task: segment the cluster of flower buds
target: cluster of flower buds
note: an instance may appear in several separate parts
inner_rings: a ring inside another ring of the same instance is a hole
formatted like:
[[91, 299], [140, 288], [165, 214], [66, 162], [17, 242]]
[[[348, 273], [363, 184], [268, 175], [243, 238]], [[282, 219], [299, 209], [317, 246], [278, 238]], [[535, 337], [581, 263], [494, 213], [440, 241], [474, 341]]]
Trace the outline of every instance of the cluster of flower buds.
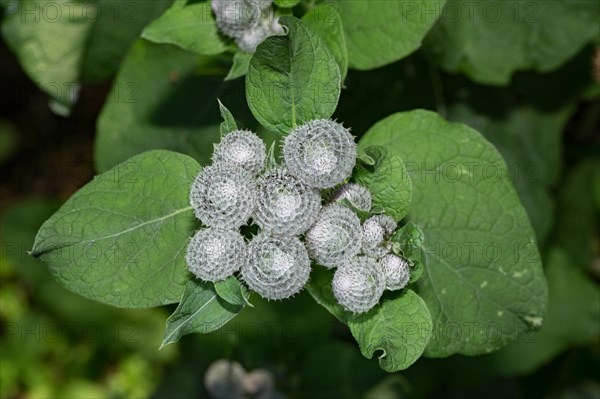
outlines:
[[[367, 216], [372, 206], [372, 195], [366, 187], [346, 181], [351, 177], [357, 158], [356, 144], [350, 132], [339, 123], [329, 120], [314, 120], [296, 128], [284, 139], [281, 166], [272, 162], [267, 166], [266, 146], [260, 138], [250, 131], [237, 130], [227, 134], [215, 148], [212, 165], [205, 167], [196, 178], [191, 189], [190, 200], [196, 215], [206, 227], [198, 231], [190, 241], [186, 258], [190, 272], [200, 279], [213, 282], [222, 280], [239, 271], [242, 279], [249, 288], [265, 298], [276, 300], [288, 298], [301, 291], [308, 281], [311, 269], [311, 260], [318, 264], [335, 270], [332, 286], [334, 296], [343, 308], [354, 313], [365, 313], [378, 303], [384, 290], [398, 290], [405, 287], [410, 277], [410, 268], [406, 259], [392, 253], [390, 240], [397, 227], [397, 222], [387, 215], [372, 215], [362, 222], [357, 212]], [[259, 232], [249, 240], [243, 238], [239, 228], [254, 224]], [[329, 201], [323, 205], [322, 193]]]
[[216, 18], [217, 25], [220, 31], [225, 35], [234, 39], [241, 50], [247, 52], [254, 52], [257, 46], [268, 37], [274, 35], [279, 35], [284, 33], [283, 28], [279, 25], [278, 20], [274, 16], [271, 8], [272, 0], [212, 0], [211, 5]]

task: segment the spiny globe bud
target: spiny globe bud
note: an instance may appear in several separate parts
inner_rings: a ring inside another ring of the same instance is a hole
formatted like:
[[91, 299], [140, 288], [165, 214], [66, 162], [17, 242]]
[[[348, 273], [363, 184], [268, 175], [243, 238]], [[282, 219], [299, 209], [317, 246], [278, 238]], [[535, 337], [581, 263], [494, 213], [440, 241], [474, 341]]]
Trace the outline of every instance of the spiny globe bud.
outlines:
[[212, 0], [211, 5], [216, 18], [216, 22], [219, 29], [223, 34], [233, 38], [240, 38], [247, 30], [251, 30], [257, 27], [260, 23], [263, 7], [265, 2], [261, 1], [239, 0], [235, 1], [227, 0]]
[[257, 176], [264, 168], [266, 156], [266, 147], [263, 141], [255, 134], [246, 130], [237, 130], [226, 134], [216, 147], [213, 154], [213, 163], [230, 163], [235, 164]]
[[393, 254], [388, 254], [380, 260], [381, 265], [386, 281], [386, 289], [391, 290], [400, 290], [406, 286], [410, 278], [410, 268], [407, 261], [403, 258]]
[[375, 217], [371, 217], [364, 222], [362, 228], [362, 250], [364, 254], [376, 258], [380, 258], [388, 253], [388, 249], [385, 244], [385, 238], [386, 232]]
[[247, 245], [247, 259], [242, 266], [242, 277], [248, 287], [263, 297], [269, 299], [284, 299], [292, 296], [301, 291], [307, 282], [310, 274], [310, 261], [305, 247], [298, 238], [285, 236], [271, 236], [262, 232]]
[[355, 165], [357, 153], [354, 138], [347, 129], [337, 122], [322, 119], [311, 121], [295, 129], [286, 137], [283, 148], [283, 156], [290, 173], [311, 187], [322, 189], [329, 188], [341, 183], [350, 176]]
[[216, 361], [210, 365], [204, 376], [204, 384], [209, 394], [216, 399], [241, 399], [245, 398], [244, 385], [246, 374], [245, 369], [238, 363], [223, 359]]
[[372, 196], [369, 190], [364, 186], [354, 183], [349, 183], [343, 185], [334, 192], [332, 200], [339, 203], [344, 200], [348, 201], [357, 209], [367, 212], [371, 211], [372, 203]]
[[198, 278], [205, 281], [213, 282], [225, 279], [240, 269], [240, 266], [245, 259], [246, 247], [244, 239], [239, 232], [215, 228], [207, 228], [198, 230], [189, 243], [186, 255], [186, 260], [189, 270]]
[[387, 215], [376, 215], [372, 217], [372, 219], [376, 220], [379, 225], [384, 229], [386, 236], [393, 234], [397, 227], [397, 222], [391, 217]]
[[342, 265], [360, 252], [361, 247], [362, 231], [359, 218], [349, 209], [337, 204], [331, 204], [321, 209], [316, 221], [306, 234], [306, 241], [310, 254], [315, 261], [323, 266], [331, 268]]
[[381, 269], [376, 260], [372, 258], [364, 256], [359, 256], [354, 258], [347, 264], [342, 267], [338, 268], [334, 274], [332, 285], [333, 294], [341, 306], [348, 311], [355, 313], [362, 313], [366, 312], [375, 306], [378, 302], [385, 288], [385, 282], [381, 273]]
[[318, 193], [304, 184], [281, 168], [275, 168], [258, 179], [258, 187], [257, 206], [254, 216], [255, 222], [264, 230], [273, 234], [296, 235], [304, 233], [312, 224], [316, 218], [321, 207], [321, 199]]
[[247, 171], [238, 166], [229, 164], [215, 164], [204, 168], [195, 179], [190, 194], [190, 201], [195, 211], [196, 216], [207, 226], [223, 228], [237, 228], [245, 224], [255, 209], [256, 197], [256, 179]]

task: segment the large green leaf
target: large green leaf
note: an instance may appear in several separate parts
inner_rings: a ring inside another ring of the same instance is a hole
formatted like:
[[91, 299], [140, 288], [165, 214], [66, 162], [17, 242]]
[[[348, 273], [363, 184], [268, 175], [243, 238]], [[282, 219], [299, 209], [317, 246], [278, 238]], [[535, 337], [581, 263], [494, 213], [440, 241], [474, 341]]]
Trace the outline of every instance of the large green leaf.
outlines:
[[98, 169], [103, 171], [143, 151], [154, 149], [167, 149], [189, 154], [201, 161], [208, 161], [212, 153], [212, 143], [219, 141], [219, 126], [202, 126], [207, 108], [214, 107], [218, 116], [217, 100], [212, 98], [218, 89], [212, 81], [195, 77], [194, 72], [200, 62], [199, 57], [173, 46], [154, 44], [141, 39], [134, 45], [117, 77], [97, 123], [97, 134], [95, 146], [95, 156]]
[[393, 372], [407, 368], [421, 356], [430, 338], [432, 330], [432, 323], [431, 316], [424, 301], [415, 293], [411, 290], [407, 290], [390, 298], [385, 298], [369, 312], [361, 315], [355, 315], [344, 310], [336, 301], [331, 289], [332, 277], [332, 272], [321, 267], [314, 267], [307, 289], [316, 302], [325, 308], [340, 321], [348, 325], [360, 348], [362, 353], [366, 358], [371, 359], [376, 351], [384, 351], [378, 358], [380, 366], [388, 372]]
[[[497, 150], [478, 133], [465, 125], [447, 122], [433, 112], [418, 110], [393, 115], [379, 122], [366, 133], [359, 144], [364, 148], [373, 145], [381, 145], [403, 158], [413, 184], [413, 197], [408, 217], [422, 228], [425, 236], [423, 264], [425, 272], [417, 284], [416, 290], [426, 302], [434, 322], [433, 335], [425, 354], [432, 357], [442, 357], [457, 353], [472, 355], [490, 352], [503, 346], [521, 333], [541, 326], [545, 310], [547, 290], [533, 231], [509, 177], [506, 165]], [[490, 176], [489, 168], [497, 172]]]
[[233, 305], [219, 298], [212, 284], [195, 279], [188, 281], [179, 304], [175, 311], [167, 320], [162, 346], [178, 341], [184, 335], [195, 333], [200, 333], [204, 334], [217, 330], [237, 315], [243, 307], [243, 305], [239, 306]]
[[421, 297], [408, 288], [400, 295], [392, 299], [385, 299], [372, 310], [365, 314], [351, 317], [348, 324], [353, 335], [356, 339], [364, 356], [370, 359], [376, 351], [384, 351], [378, 356], [380, 367], [389, 372], [394, 372], [405, 369], [414, 363], [423, 353], [432, 333], [432, 319], [425, 303]]
[[160, 17], [144, 29], [142, 37], [150, 41], [157, 43], [163, 43], [176, 45], [186, 50], [205, 55], [214, 55], [224, 52], [226, 48], [219, 36], [216, 24], [212, 12], [210, 2], [185, 5], [185, 2], [178, 1]]
[[297, 125], [319, 118], [329, 118], [335, 110], [341, 90], [341, 77], [339, 68], [331, 52], [320, 37], [295, 17], [281, 17], [279, 22], [289, 30], [287, 36], [272, 36], [259, 45], [251, 61], [246, 79], [246, 92], [249, 106], [257, 120], [268, 129], [286, 133]]
[[346, 40], [341, 17], [334, 7], [329, 4], [319, 4], [304, 15], [302, 21], [311, 29], [319, 35], [329, 48], [337, 62], [341, 72], [342, 81], [345, 78], [348, 70], [348, 54]]
[[446, 70], [453, 72], [462, 71], [472, 79], [480, 83], [504, 85], [509, 83], [514, 72], [520, 70], [533, 69], [543, 72], [555, 69], [579, 52], [585, 44], [598, 37], [600, 33], [600, 8], [596, 2], [587, 0], [557, 1], [536, 0], [524, 2], [488, 0], [473, 2], [461, 0], [452, 0], [447, 3], [442, 16], [428, 37], [426, 47]]
[[151, 307], [178, 301], [188, 276], [184, 256], [188, 240], [197, 225], [189, 200], [189, 188], [200, 168], [197, 162], [187, 156], [167, 151], [150, 151], [135, 157], [97, 177], [72, 196], [39, 230], [31, 253], [47, 264], [55, 278], [68, 289], [88, 298], [121, 307]]
[[78, 83], [82, 81], [97, 81], [107, 79], [117, 70], [121, 59], [139, 35], [146, 24], [159, 15], [171, 4], [173, 0], [163, 0], [149, 1], [135, 0], [124, 2], [116, 2], [112, 0], [80, 1], [59, 0], [50, 2], [41, 0], [23, 0], [12, 3], [15, 7], [7, 17], [2, 26], [3, 37], [17, 56], [25, 71], [40, 88], [55, 99], [66, 105], [74, 103], [78, 96]]
[[431, 0], [424, 2], [416, 2], [408, 0], [397, 0], [393, 1], [385, 0], [338, 0], [335, 4], [342, 19], [346, 37], [350, 67], [362, 70], [376, 68], [401, 59], [419, 48], [424, 37], [441, 13], [445, 0]]
[[357, 182], [369, 188], [372, 194], [373, 204], [372, 213], [385, 213], [398, 221], [404, 218], [407, 214], [411, 199], [412, 191], [412, 185], [406, 169], [400, 157], [381, 146], [364, 147], [364, 153], [374, 162], [372, 166], [360, 162], [356, 168], [353, 175], [353, 179]]
[[[482, 113], [475, 109], [473, 104], [459, 103], [448, 108], [449, 119], [463, 122], [484, 134], [487, 139], [491, 141], [503, 156], [509, 168], [509, 174], [532, 223], [539, 243], [543, 243], [553, 225], [554, 213], [554, 202], [550, 191], [556, 184], [561, 170], [562, 142], [563, 129], [574, 109], [569, 107], [550, 112], [524, 106], [506, 109], [503, 115], [494, 117], [492, 113]], [[484, 100], [483, 95], [477, 99]]]

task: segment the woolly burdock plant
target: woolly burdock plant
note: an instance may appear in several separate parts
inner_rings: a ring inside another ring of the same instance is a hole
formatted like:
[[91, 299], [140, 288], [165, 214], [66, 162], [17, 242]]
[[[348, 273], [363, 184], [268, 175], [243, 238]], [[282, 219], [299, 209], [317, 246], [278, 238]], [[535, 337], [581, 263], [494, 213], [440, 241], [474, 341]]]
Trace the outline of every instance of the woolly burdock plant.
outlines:
[[238, 228], [244, 225], [254, 211], [256, 200], [256, 180], [251, 173], [236, 165], [225, 164], [215, 164], [204, 168], [198, 175], [193, 183], [190, 195], [190, 201], [197, 217], [207, 226], [228, 229]]
[[399, 290], [404, 288], [408, 284], [410, 277], [410, 267], [406, 259], [393, 254], [389, 254], [380, 259], [381, 266], [385, 279], [386, 289], [391, 290]]
[[247, 245], [247, 258], [241, 269], [242, 278], [248, 287], [264, 298], [275, 300], [289, 298], [302, 290], [308, 280], [311, 269], [307, 251], [302, 242], [297, 237], [279, 236], [274, 236], [264, 233], [260, 233]]
[[362, 235], [362, 231], [359, 218], [349, 209], [343, 206], [336, 204], [330, 204], [321, 210], [314, 225], [309, 229], [305, 236], [307, 245], [311, 256], [315, 261], [323, 266], [330, 268], [336, 267], [343, 264], [359, 253], [361, 247]]
[[354, 183], [347, 183], [336, 189], [332, 196], [332, 201], [340, 203], [339, 202], [346, 200], [353, 206], [358, 209], [365, 212], [369, 212], [372, 207], [372, 196], [369, 190], [364, 186]]
[[290, 173], [309, 186], [320, 189], [331, 188], [341, 183], [350, 176], [355, 165], [357, 153], [355, 141], [350, 132], [339, 123], [323, 119], [311, 121], [293, 130], [285, 139], [283, 147], [283, 155], [286, 166]]
[[215, 148], [213, 155], [213, 164], [235, 164], [255, 175], [261, 173], [265, 165], [266, 153], [266, 147], [263, 141], [255, 134], [246, 130], [237, 130], [226, 134]]
[[385, 279], [382, 273], [381, 267], [375, 259], [365, 256], [357, 256], [344, 266], [337, 269], [334, 274], [332, 285], [333, 293], [339, 304], [346, 310], [355, 313], [363, 313], [368, 311], [374, 307], [378, 302], [385, 288]]
[[296, 235], [304, 233], [312, 224], [315, 220], [321, 207], [321, 198], [319, 194], [288, 173], [285, 169], [275, 168], [259, 178], [258, 183], [257, 207], [254, 216], [255, 222], [264, 230], [273, 234]]
[[197, 231], [190, 241], [186, 255], [186, 260], [189, 270], [199, 279], [206, 281], [214, 282], [225, 279], [240, 269], [240, 267], [244, 260], [246, 247], [244, 239], [239, 232], [235, 231], [216, 228], [205, 228]]

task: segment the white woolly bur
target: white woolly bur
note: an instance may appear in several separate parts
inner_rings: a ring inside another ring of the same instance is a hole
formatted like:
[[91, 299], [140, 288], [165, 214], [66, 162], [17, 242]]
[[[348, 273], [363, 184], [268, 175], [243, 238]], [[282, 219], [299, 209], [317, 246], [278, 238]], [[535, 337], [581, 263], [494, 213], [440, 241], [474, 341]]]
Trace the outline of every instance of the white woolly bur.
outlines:
[[297, 235], [304, 233], [315, 220], [321, 207], [321, 199], [318, 193], [311, 189], [281, 168], [277, 168], [258, 178], [258, 185], [257, 207], [254, 216], [255, 222], [263, 229], [274, 234]]
[[353, 135], [339, 123], [329, 120], [316, 120], [307, 123], [295, 129], [286, 137], [283, 148], [284, 161], [291, 174], [310, 186], [321, 189], [330, 188], [341, 183], [350, 176], [356, 162], [356, 146]]
[[247, 52], [254, 52], [257, 46], [269, 36], [274, 35], [283, 34], [283, 28], [279, 25], [278, 20], [270, 9], [273, 0], [212, 0], [212, 8], [215, 14], [217, 25], [220, 31], [224, 34], [235, 39], [236, 43], [241, 50]]
[[343, 264], [358, 253], [361, 248], [361, 241], [362, 231], [358, 217], [349, 209], [337, 204], [332, 204], [323, 208], [317, 217], [317, 220], [306, 234], [306, 242], [310, 253], [312, 257], [317, 263], [330, 268], [336, 267]]
[[389, 252], [385, 245], [385, 237], [386, 233], [384, 229], [374, 217], [371, 217], [364, 222], [362, 228], [362, 250], [365, 255], [377, 258], [381, 258]]
[[[228, 0], [212, 0], [211, 5], [215, 14], [217, 26], [222, 33], [233, 38], [241, 38], [246, 31], [256, 28], [260, 23], [262, 12], [263, 4], [259, 5], [255, 2], [247, 0], [238, 0], [234, 1]], [[268, 6], [270, 6], [270, 1]]]
[[342, 267], [338, 268], [334, 274], [332, 285], [333, 294], [341, 306], [348, 311], [355, 313], [362, 313], [366, 312], [375, 306], [378, 302], [385, 288], [385, 282], [381, 273], [381, 269], [376, 260], [372, 258], [364, 256], [354, 257], [351, 262]]
[[204, 168], [195, 179], [190, 194], [190, 201], [195, 211], [196, 216], [207, 226], [223, 228], [237, 228], [245, 224], [255, 209], [256, 197], [256, 179], [247, 171], [235, 165], [228, 165], [216, 164]]
[[246, 130], [237, 130], [227, 134], [216, 147], [213, 156], [213, 162], [225, 164], [228, 163], [235, 164], [249, 171], [255, 175], [257, 175], [263, 170], [266, 157], [266, 147], [263, 141], [255, 134]]
[[410, 268], [406, 260], [398, 256], [390, 254], [382, 258], [380, 262], [386, 281], [386, 289], [391, 290], [400, 290], [406, 286], [410, 278]]
[[376, 215], [371, 218], [372, 219], [376, 220], [379, 224], [384, 230], [386, 235], [388, 236], [392, 234], [396, 230], [397, 226], [397, 222], [391, 217], [387, 215]]
[[255, 28], [256, 29], [248, 30], [240, 37], [236, 41], [236, 43], [241, 50], [245, 52], [251, 53], [255, 52], [257, 46], [265, 40], [270, 34], [269, 28], [262, 25], [260, 25]]
[[353, 206], [360, 210], [367, 212], [371, 211], [372, 203], [372, 197], [370, 191], [365, 187], [361, 185], [353, 183], [344, 184], [344, 185], [337, 189], [333, 195], [333, 201], [339, 202], [345, 199], [349, 201]]
[[242, 278], [249, 287], [263, 297], [269, 299], [284, 299], [292, 296], [300, 291], [304, 287], [308, 280], [310, 272], [310, 261], [306, 249], [297, 237], [271, 236], [262, 232], [250, 242], [247, 248], [247, 260], [242, 266]]
[[245, 243], [243, 237], [236, 231], [225, 230], [216, 228], [208, 228], [200, 230], [194, 235], [189, 244], [186, 255], [186, 261], [189, 269], [196, 277], [206, 281], [214, 282], [225, 279], [240, 269], [241, 264], [245, 259]]

